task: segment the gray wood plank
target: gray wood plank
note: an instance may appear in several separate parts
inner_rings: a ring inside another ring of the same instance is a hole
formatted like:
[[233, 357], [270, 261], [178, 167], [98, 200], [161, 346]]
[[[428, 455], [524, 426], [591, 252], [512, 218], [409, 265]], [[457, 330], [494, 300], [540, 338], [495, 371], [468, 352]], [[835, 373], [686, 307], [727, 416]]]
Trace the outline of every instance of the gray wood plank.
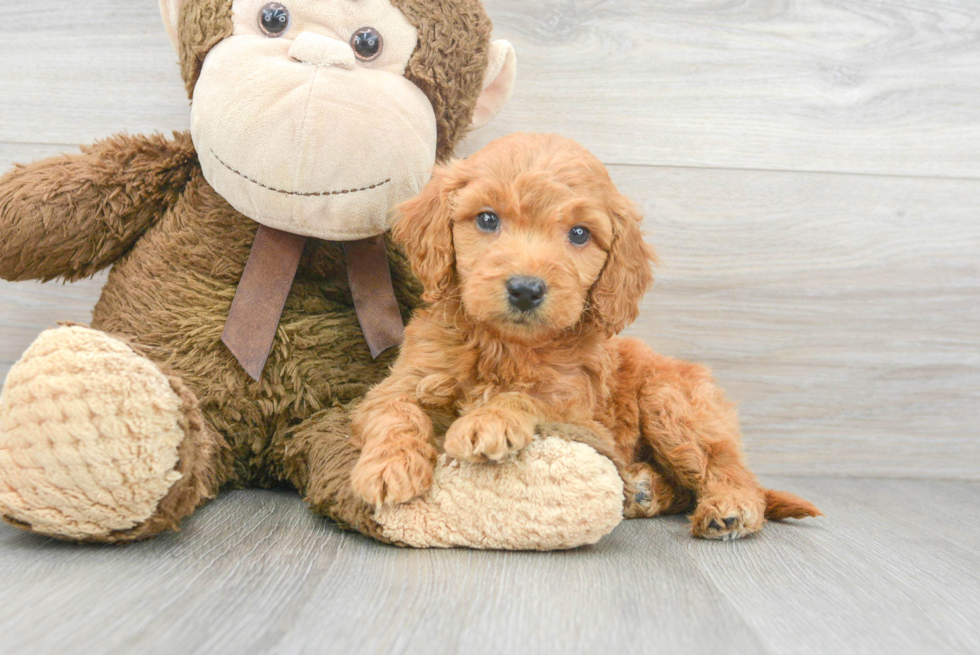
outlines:
[[180, 76], [176, 56], [165, 34], [156, 1], [92, 0], [84, 5], [58, 0], [35, 0], [18, 8], [19, 29], [10, 31], [0, 48], [0, 60], [6, 62], [0, 76], [0, 141], [23, 143], [86, 143], [122, 131], [136, 133], [185, 129], [189, 126], [189, 106]]
[[185, 652], [181, 645], [204, 643], [215, 624], [223, 625], [234, 616], [237, 620], [234, 647], [219, 652], [238, 652], [288, 618], [289, 603], [302, 598], [304, 586], [314, 567], [327, 567], [347, 537], [307, 511], [293, 493], [231, 494], [200, 512], [183, 531], [129, 547], [74, 546], [39, 538], [5, 527], [0, 534], [0, 575], [4, 580], [4, 602], [0, 604], [0, 623], [6, 628], [0, 642], [3, 653], [83, 653]]
[[[313, 654], [325, 648], [332, 652], [413, 653], [602, 653], [643, 651], [654, 639], [659, 652], [707, 653], [725, 643], [737, 652], [764, 652], [763, 641], [744, 626], [733, 607], [721, 600], [708, 576], [695, 573], [668, 522], [648, 525], [646, 530], [620, 529], [596, 547], [562, 554], [398, 551], [378, 560], [362, 549], [345, 549], [337, 569], [372, 571], [369, 576], [323, 580], [299, 615], [295, 629], [266, 653]], [[378, 599], [377, 619], [374, 629], [364, 630], [365, 608], [349, 601], [353, 597]], [[312, 637], [323, 633], [323, 616], [337, 617], [326, 644]]]
[[12, 283], [0, 280], [0, 387], [10, 365], [19, 359], [21, 355], [43, 329], [55, 327], [59, 321], [70, 321], [85, 324], [91, 322], [91, 311], [100, 296], [106, 273], [100, 273], [94, 277], [73, 284], [29, 282]]
[[[476, 146], [497, 135], [523, 130], [563, 132], [584, 142], [607, 163], [888, 173], [980, 177], [980, 23], [980, 8], [971, 0], [945, 0], [925, 5], [914, 0], [836, 2], [803, 0], [765, 0], [727, 5], [707, 3], [655, 3], [644, 0], [599, 1], [487, 0], [499, 36], [514, 41], [520, 56], [520, 81], [514, 100], [497, 123], [473, 137]], [[24, 7], [20, 27], [0, 42], [0, 141], [60, 143], [86, 142], [122, 130], [137, 132], [187, 128], [188, 108], [173, 54], [161, 28], [154, 1], [92, 0], [83, 4], [36, 0]]]
[[[416, 652], [425, 645], [431, 653], [484, 652], [490, 622], [499, 638], [493, 652], [506, 645], [520, 652], [552, 652], [556, 644], [580, 653], [606, 646], [641, 645], [638, 636], [596, 629], [595, 604], [585, 586], [599, 577], [609, 558], [630, 569], [628, 552], [618, 552], [611, 540], [609, 547], [556, 555], [399, 550], [343, 533], [312, 516], [291, 493], [233, 492], [194, 516], [183, 533], [124, 548], [74, 547], [0, 528], [0, 574], [6, 582], [0, 596], [18, 603], [0, 602], [0, 648], [5, 654], [94, 652], [115, 653], [169, 653]], [[724, 639], [757, 653], [760, 642], [725, 603], [718, 604], [709, 581], [689, 576], [690, 565], [681, 551], [661, 560], [662, 576], [650, 576], [634, 594], [610, 587], [602, 591], [611, 611], [640, 622], [653, 618], [652, 628], [666, 631], [667, 642], [698, 651]], [[689, 618], [696, 631], [670, 631], [670, 619]], [[680, 597], [692, 606], [679, 614], [669, 611]], [[542, 595], [521, 593], [530, 579]], [[48, 626], [31, 619], [41, 614], [56, 624]], [[651, 538], [664, 542], [670, 534], [662, 529]]]
[[787, 173], [613, 167], [614, 180], [646, 211], [646, 231], [663, 261], [656, 284], [645, 300], [640, 319], [630, 330], [664, 353], [708, 363], [740, 407], [750, 459], [759, 470], [771, 473], [980, 478], [980, 238], [980, 183], [968, 181]]
[[980, 505], [980, 485], [933, 481], [889, 481], [860, 479], [772, 478], [768, 483], [793, 490], [819, 505], [828, 515], [816, 522], [771, 526], [750, 542], [736, 543], [730, 548], [714, 548], [702, 541], [689, 542], [689, 550], [700, 571], [711, 575], [716, 586], [763, 639], [770, 653], [980, 653], [980, 603], [980, 556], [974, 539], [952, 532], [962, 520], [936, 514], [936, 501], [964, 516], [973, 514]]
[[0, 142], [0, 171], [6, 172], [13, 164], [24, 164], [40, 159], [61, 154], [69, 154], [76, 153], [79, 149], [77, 145], [36, 143], [6, 143]]
[[801, 493], [828, 513], [816, 521], [768, 525], [760, 536], [731, 544], [692, 540], [683, 517], [626, 522], [594, 548], [552, 554], [399, 550], [342, 532], [310, 514], [293, 493], [251, 491], [227, 493], [188, 521], [183, 532], [127, 547], [90, 547], [56, 543], [0, 525], [0, 651], [10, 655], [25, 653], [377, 653], [554, 653], [633, 652], [637, 649], [694, 653], [976, 653], [979, 648], [980, 553], [976, 547], [976, 526], [960, 531], [980, 507], [980, 485], [965, 482], [766, 477], [764, 483]]
[[943, 0], [926, 4], [913, 0], [848, 0], [759, 0], [739, 3], [576, 0], [566, 1], [487, 0], [498, 34], [513, 41], [519, 54], [519, 84], [513, 101], [500, 119], [474, 138], [476, 148], [494, 136], [517, 131], [556, 131], [580, 140], [608, 163], [978, 177], [980, 169], [980, 7], [972, 0]]

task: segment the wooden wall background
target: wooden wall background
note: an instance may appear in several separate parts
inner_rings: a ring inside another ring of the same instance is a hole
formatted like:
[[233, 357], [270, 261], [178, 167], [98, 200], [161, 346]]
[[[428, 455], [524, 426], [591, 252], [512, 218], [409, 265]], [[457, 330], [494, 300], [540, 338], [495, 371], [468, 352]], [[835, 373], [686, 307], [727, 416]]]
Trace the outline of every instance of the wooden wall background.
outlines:
[[[646, 210], [648, 232], [664, 261], [639, 323], [630, 330], [666, 353], [709, 363], [741, 407], [747, 448], [754, 467], [767, 473], [980, 479], [980, 5], [974, 0], [485, 0], [500, 37], [513, 41], [520, 57], [519, 85], [512, 104], [493, 125], [471, 136], [463, 151], [470, 152], [497, 136], [516, 131], [557, 131], [579, 140], [605, 160], [618, 184]], [[17, 27], [0, 39], [0, 168], [63, 151], [122, 130], [133, 133], [187, 129], [188, 109], [174, 57], [159, 21], [154, 0], [36, 0], [18, 5]], [[0, 379], [40, 330], [59, 320], [87, 321], [104, 277], [72, 285], [0, 282]]]

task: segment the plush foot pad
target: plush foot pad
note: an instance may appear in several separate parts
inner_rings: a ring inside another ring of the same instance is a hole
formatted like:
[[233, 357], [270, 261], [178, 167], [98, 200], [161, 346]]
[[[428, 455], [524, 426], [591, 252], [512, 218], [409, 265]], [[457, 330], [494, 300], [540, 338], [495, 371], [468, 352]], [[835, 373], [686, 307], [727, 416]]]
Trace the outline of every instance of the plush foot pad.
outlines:
[[44, 331], [9, 373], [0, 398], [0, 514], [11, 523], [51, 536], [80, 540], [99, 539], [115, 531], [128, 530], [149, 518], [180, 475], [175, 469], [178, 463], [178, 447], [184, 438], [182, 401], [165, 376], [155, 365], [118, 340], [96, 330], [75, 326]]
[[388, 539], [415, 547], [467, 547], [481, 549], [526, 550], [568, 549], [595, 543], [622, 521], [623, 483], [613, 463], [585, 444], [551, 437], [532, 442], [514, 458], [498, 464], [474, 464], [450, 460], [443, 454], [437, 464], [433, 487], [426, 496], [406, 504], [378, 510], [376, 519]]

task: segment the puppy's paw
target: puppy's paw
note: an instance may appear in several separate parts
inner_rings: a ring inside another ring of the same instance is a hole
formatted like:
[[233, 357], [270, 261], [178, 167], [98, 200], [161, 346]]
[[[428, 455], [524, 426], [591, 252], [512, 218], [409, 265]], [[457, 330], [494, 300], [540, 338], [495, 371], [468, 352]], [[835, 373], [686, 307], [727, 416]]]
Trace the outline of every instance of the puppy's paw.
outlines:
[[647, 463], [633, 463], [621, 471], [624, 482], [624, 517], [629, 518], [637, 518], [652, 517], [661, 513], [670, 506], [673, 493], [669, 486], [660, 475]]
[[356, 494], [367, 503], [375, 506], [401, 504], [427, 492], [432, 486], [434, 466], [437, 453], [429, 443], [416, 440], [399, 441], [366, 446], [351, 473], [351, 483]]
[[733, 490], [729, 493], [706, 495], [699, 500], [692, 518], [692, 533], [695, 537], [728, 541], [740, 538], [759, 531], [763, 525], [766, 505], [764, 494], [760, 491]]
[[500, 413], [476, 411], [458, 418], [447, 431], [444, 446], [446, 453], [451, 457], [471, 462], [500, 461], [528, 445], [534, 438], [534, 422], [527, 417]]

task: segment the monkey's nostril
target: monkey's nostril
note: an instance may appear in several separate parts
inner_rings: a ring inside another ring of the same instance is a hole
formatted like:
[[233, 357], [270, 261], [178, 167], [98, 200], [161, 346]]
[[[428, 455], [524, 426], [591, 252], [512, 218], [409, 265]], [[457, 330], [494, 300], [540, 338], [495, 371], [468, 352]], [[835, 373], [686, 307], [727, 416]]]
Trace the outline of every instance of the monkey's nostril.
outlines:
[[507, 280], [506, 287], [508, 294], [508, 300], [511, 306], [521, 311], [529, 311], [539, 306], [543, 301], [547, 291], [544, 281], [538, 278], [526, 276], [514, 276]]

